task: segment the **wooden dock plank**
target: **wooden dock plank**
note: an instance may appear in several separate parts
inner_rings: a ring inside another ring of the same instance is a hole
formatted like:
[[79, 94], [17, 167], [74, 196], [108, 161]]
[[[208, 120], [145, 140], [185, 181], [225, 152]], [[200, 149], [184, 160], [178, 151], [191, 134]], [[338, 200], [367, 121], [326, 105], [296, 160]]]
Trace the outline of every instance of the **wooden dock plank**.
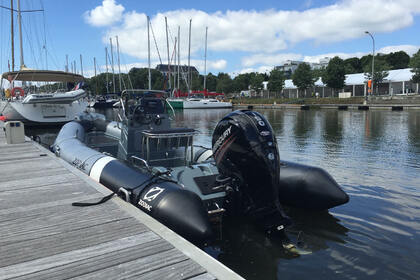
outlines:
[[162, 241], [159, 236], [150, 231], [139, 234], [103, 243], [98, 245], [51, 256], [13, 265], [5, 268], [0, 268], [0, 279], [5, 279], [13, 277], [20, 277], [17, 279], [61, 279], [64, 275], [69, 278], [78, 276], [115, 265], [160, 252], [174, 248], [168, 243]]
[[[0, 279], [104, 279], [191, 279], [201, 280], [228, 279], [242, 279], [231, 271], [133, 206], [115, 197], [106, 203], [89, 207], [74, 207], [70, 203], [82, 201], [95, 202], [110, 192], [78, 170], [57, 158], [47, 150], [30, 141], [14, 145], [6, 145], [2, 128], [0, 131]], [[213, 272], [220, 276], [214, 278]], [[153, 232], [148, 226], [153, 226]], [[143, 222], [142, 217], [147, 217]]]
[[[116, 266], [109, 267], [105, 269], [100, 270], [75, 278], [76, 279], [102, 279], [106, 278], [113, 279], [140, 279], [144, 275], [157, 270], [158, 271], [162, 270], [168, 266], [172, 268], [178, 263], [188, 260], [188, 257], [178, 250], [172, 249], [167, 251], [154, 254], [143, 258], [139, 258], [135, 260]], [[162, 278], [156, 277], [151, 277], [148, 279], [160, 279]], [[165, 272], [162, 274], [170, 274]]]
[[0, 267], [7, 266], [49, 256], [83, 248], [90, 246], [99, 244], [147, 231], [146, 226], [136, 223], [132, 218], [113, 221], [57, 234], [37, 239], [23, 241], [18, 243], [3, 244], [0, 248]]
[[[13, 279], [64, 279], [75, 278], [102, 270], [120, 266], [125, 263], [131, 262], [140, 258], [146, 258], [151, 255], [167, 251], [173, 248], [170, 244], [159, 239], [156, 240], [131, 246], [120, 250], [116, 250], [81, 259], [77, 261], [58, 266], [52, 267], [49, 269], [37, 271], [38, 272]], [[102, 279], [113, 279], [107, 275], [108, 276]], [[121, 279], [118, 275], [115, 279]]]
[[144, 274], [136, 275], [127, 279], [150, 279], [173, 280], [180, 280], [187, 279], [206, 273], [206, 271], [196, 263], [190, 259], [186, 259], [186, 260], [168, 265], [166, 265], [163, 267], [158, 267], [161, 269], [156, 269]]
[[[41, 169], [43, 168], [32, 170], [26, 169], [25, 172], [10, 170], [12, 171], [6, 172], [1, 172], [0, 175], [0, 182], [5, 182], [7, 185], [7, 182], [11, 181], [29, 179], [39, 177], [43, 178], [44, 177], [63, 174], [67, 174], [69, 173], [67, 169], [66, 169], [61, 166], [57, 166], [59, 167], [52, 167], [45, 169]], [[16, 165], [15, 169], [21, 168]], [[2, 168], [0, 165], [0, 169]], [[16, 171], [18, 174], [17, 176]]]
[[70, 198], [79, 195], [84, 194], [88, 195], [90, 194], [97, 193], [97, 191], [91, 188], [87, 188], [85, 184], [78, 183], [74, 184], [73, 182], [62, 183], [42, 186], [40, 186], [26, 189], [22, 188], [15, 190], [11, 190], [3, 191], [0, 200], [0, 210], [10, 208], [16, 205], [29, 205], [43, 203], [50, 201], [56, 200], [60, 200]]
[[50, 175], [39, 176], [35, 176], [30, 178], [21, 178], [4, 182], [0, 182], [0, 192], [3, 191], [12, 189], [17, 190], [23, 188], [27, 188], [40, 187], [38, 186], [57, 184], [67, 182], [72, 182], [83, 181], [73, 174], [69, 174], [67, 170], [63, 169], [62, 173]]

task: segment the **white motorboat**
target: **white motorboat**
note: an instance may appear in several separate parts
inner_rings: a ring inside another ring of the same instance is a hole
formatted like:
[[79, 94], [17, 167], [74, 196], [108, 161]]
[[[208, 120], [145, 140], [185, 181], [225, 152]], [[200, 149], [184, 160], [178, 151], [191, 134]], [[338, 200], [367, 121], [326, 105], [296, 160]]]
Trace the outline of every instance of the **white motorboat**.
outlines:
[[215, 108], [231, 108], [232, 104], [229, 102], [225, 102], [212, 98], [189, 98], [183, 101], [183, 108], [186, 109], [196, 109]]
[[[72, 120], [86, 109], [88, 104], [84, 98], [87, 92], [77, 86], [72, 90], [65, 92], [57, 92], [31, 93], [24, 87], [16, 87], [6, 92], [4, 100], [0, 101], [0, 113], [5, 120], [17, 120], [32, 125], [47, 125], [65, 123]], [[83, 81], [83, 76], [77, 74], [60, 71], [40, 70], [33, 70], [25, 69], [25, 70], [3, 73], [2, 78], [9, 80], [10, 84], [16, 81], [51, 82], [61, 82], [74, 83]]]
[[218, 99], [212, 98], [189, 98], [185, 99], [175, 98], [171, 98], [173, 99], [168, 99], [168, 101], [171, 105], [173, 108], [182, 109], [204, 109], [225, 108], [232, 108], [232, 103], [228, 102], [219, 101]]

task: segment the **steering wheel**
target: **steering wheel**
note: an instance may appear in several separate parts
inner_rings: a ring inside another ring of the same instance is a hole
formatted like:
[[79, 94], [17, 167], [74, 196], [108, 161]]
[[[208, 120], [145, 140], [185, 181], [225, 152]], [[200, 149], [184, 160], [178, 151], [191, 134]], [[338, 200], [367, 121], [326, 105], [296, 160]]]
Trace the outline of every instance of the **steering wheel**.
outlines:
[[132, 113], [132, 119], [143, 124], [151, 123], [150, 122], [150, 117], [149, 120], [148, 120], [144, 110], [144, 107], [141, 104], [137, 105], [136, 105]]

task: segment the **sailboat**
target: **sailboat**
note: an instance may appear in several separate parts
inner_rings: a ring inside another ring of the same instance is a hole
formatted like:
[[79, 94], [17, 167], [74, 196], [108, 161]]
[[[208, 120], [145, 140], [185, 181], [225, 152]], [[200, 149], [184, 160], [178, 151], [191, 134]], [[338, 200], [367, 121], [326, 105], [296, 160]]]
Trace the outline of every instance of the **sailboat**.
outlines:
[[[232, 103], [228, 102], [221, 101], [215, 98], [208, 98], [208, 92], [206, 88], [206, 75], [207, 77], [206, 69], [207, 47], [207, 35], [208, 27], [206, 27], [205, 46], [205, 62], [204, 66], [205, 70], [204, 83], [204, 91], [200, 92], [204, 94], [204, 99], [200, 96], [189, 97], [185, 99], [175, 98], [171, 98], [167, 100], [173, 108], [180, 109], [207, 109], [228, 108], [232, 108]], [[191, 20], [190, 22], [190, 34], [191, 32]], [[190, 65], [188, 65], [188, 71], [190, 71]], [[179, 66], [178, 69], [179, 72]], [[179, 81], [178, 84], [179, 87]], [[179, 52], [178, 55], [179, 57]]]
[[[21, 17], [20, 0], [18, 0], [18, 16], [20, 47], [20, 61], [21, 65], [19, 71], [10, 71], [2, 74], [2, 78], [7, 80], [11, 87], [5, 91], [4, 99], [0, 101], [0, 113], [2, 121], [12, 120], [21, 121], [28, 125], [45, 125], [60, 124], [68, 122], [72, 120], [87, 108], [88, 103], [84, 98], [87, 94], [82, 88], [84, 77], [78, 74], [61, 71], [45, 70], [36, 70], [27, 68], [24, 63], [22, 38]], [[64, 89], [46, 92], [36, 92], [42, 88], [38, 86], [43, 82], [57, 82], [63, 84]], [[15, 86], [15, 81], [21, 81], [22, 86]], [[12, 31], [12, 42], [13, 40], [13, 29]], [[33, 82], [32, 86], [28, 82]]]

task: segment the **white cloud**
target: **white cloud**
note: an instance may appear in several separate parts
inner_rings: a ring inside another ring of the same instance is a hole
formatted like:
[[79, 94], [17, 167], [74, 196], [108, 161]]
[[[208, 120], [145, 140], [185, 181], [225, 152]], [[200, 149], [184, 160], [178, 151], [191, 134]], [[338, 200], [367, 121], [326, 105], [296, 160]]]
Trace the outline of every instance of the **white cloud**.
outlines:
[[[408, 26], [413, 23], [413, 16], [420, 12], [420, 7], [417, 0], [373, 0], [369, 1], [353, 0], [344, 0], [328, 6], [308, 9], [303, 11], [285, 11], [279, 10], [251, 11], [240, 10], [209, 13], [195, 9], [187, 10], [182, 9], [158, 13], [151, 17], [153, 29], [162, 59], [167, 61], [165, 22], [164, 18], [167, 17], [170, 30], [171, 43], [173, 47], [173, 40], [177, 35], [177, 27], [181, 26], [181, 45], [182, 57], [186, 58], [188, 49], [188, 33], [189, 19], [192, 19], [192, 30], [191, 55], [202, 59], [204, 55], [204, 45], [205, 27], [208, 26], [208, 50], [216, 52], [221, 51], [235, 51], [261, 53], [274, 53], [284, 50], [297, 43], [310, 40], [318, 44], [347, 40], [366, 36], [363, 31], [368, 30], [373, 33], [391, 32]], [[121, 25], [111, 27], [104, 38], [106, 44], [110, 36], [119, 35], [121, 44], [121, 51], [135, 57], [143, 59], [147, 58], [147, 31], [146, 14], [130, 11], [123, 15], [123, 21]], [[120, 19], [124, 7], [115, 4], [114, 0], [104, 0], [103, 4], [88, 13], [89, 22], [98, 25], [105, 25]], [[154, 40], [151, 33], [151, 41], [152, 56], [157, 57]], [[108, 16], [103, 16], [111, 11], [118, 15]], [[118, 8], [113, 10], [107, 10], [110, 6]], [[277, 60], [282, 58], [273, 57]]]
[[410, 45], [398, 45], [394, 46], [387, 46], [380, 49], [376, 52], [387, 54], [388, 54], [392, 52], [405, 51], [408, 55], [412, 56], [415, 53], [420, 49], [420, 46]]
[[[365, 55], [371, 54], [371, 52], [355, 52], [351, 53], [337, 52], [332, 53], [327, 53], [316, 55], [311, 56], [294, 53], [288, 53], [268, 54], [262, 53], [249, 56], [242, 58], [242, 65], [247, 69], [251, 69], [248, 67], [254, 66], [259, 64], [272, 65], [280, 65], [284, 64], [288, 60], [295, 60], [302, 61], [310, 63], [319, 63], [321, 59], [328, 57], [328, 58], [332, 58], [336, 56], [345, 59], [356, 57], [360, 58]], [[377, 50], [376, 49], [376, 53], [388, 54], [392, 52], [404, 51], [411, 56], [419, 50], [420, 46], [412, 45], [396, 45], [394, 46], [389, 46], [383, 47]]]
[[94, 26], [106, 26], [111, 25], [117, 22], [121, 19], [123, 12], [125, 8], [121, 5], [117, 5], [114, 0], [103, 0], [102, 5], [95, 8], [89, 11], [84, 14], [85, 20], [90, 24]]
[[278, 65], [283, 64], [288, 60], [302, 60], [302, 54], [290, 53], [268, 54], [260, 53], [262, 54], [257, 54], [249, 56], [244, 57], [242, 60], [242, 65], [246, 67], [249, 67], [254, 65], [259, 64]]

